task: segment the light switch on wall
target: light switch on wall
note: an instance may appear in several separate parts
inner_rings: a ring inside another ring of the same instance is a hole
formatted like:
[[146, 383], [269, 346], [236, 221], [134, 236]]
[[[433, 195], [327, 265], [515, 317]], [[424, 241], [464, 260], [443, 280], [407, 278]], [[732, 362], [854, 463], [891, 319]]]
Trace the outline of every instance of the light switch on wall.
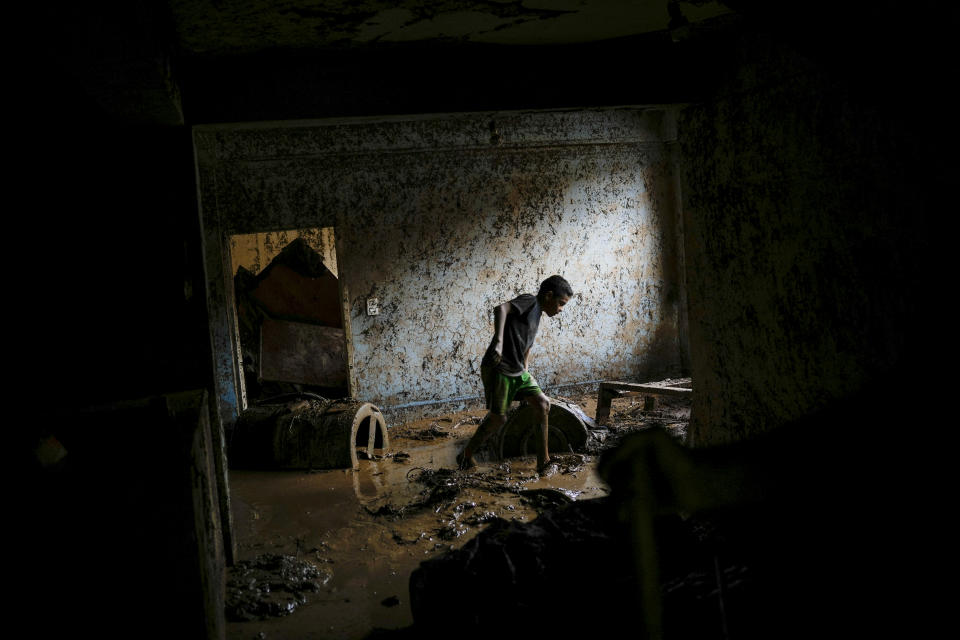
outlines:
[[379, 302], [378, 298], [369, 298], [366, 300], [367, 314], [369, 316], [374, 316], [379, 314]]

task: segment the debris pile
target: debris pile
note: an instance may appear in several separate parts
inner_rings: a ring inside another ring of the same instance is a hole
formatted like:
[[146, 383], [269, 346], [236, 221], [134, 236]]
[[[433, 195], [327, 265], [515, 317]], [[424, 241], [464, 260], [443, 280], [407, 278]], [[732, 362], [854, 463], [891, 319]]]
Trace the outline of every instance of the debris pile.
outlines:
[[434, 440], [440, 438], [447, 438], [452, 436], [451, 433], [442, 429], [439, 424], [434, 423], [424, 430], [419, 430], [415, 433], [411, 433], [408, 437], [412, 439], [421, 440]]
[[[485, 471], [466, 472], [453, 469], [414, 467], [407, 471], [407, 481], [424, 486], [415, 498], [403, 504], [385, 503], [375, 507], [368, 505], [364, 507], [369, 515], [394, 521], [417, 517], [421, 514], [431, 512], [439, 516], [436, 526], [425, 527], [412, 539], [395, 532], [393, 540], [399, 544], [415, 544], [423, 540], [449, 542], [492, 522], [503, 519], [495, 509], [516, 512], [518, 506], [530, 507], [537, 512], [576, 500], [581, 492], [564, 489], [543, 488], [529, 489], [525, 486], [540, 479], [536, 473], [516, 472], [508, 461]], [[553, 455], [558, 474], [575, 474], [591, 462], [591, 457], [580, 454]], [[470, 489], [474, 495], [488, 496], [489, 500], [464, 498], [464, 493]], [[493, 496], [506, 496], [507, 504], [493, 505]], [[522, 518], [519, 512], [513, 518]]]
[[263, 554], [249, 561], [242, 561], [228, 569], [226, 596], [226, 614], [229, 620], [246, 621], [287, 615], [307, 602], [306, 592], [318, 592], [333, 576], [330, 572], [320, 570], [315, 565], [288, 555]]
[[[539, 627], [540, 635], [561, 629], [567, 631], [571, 621], [589, 619], [589, 602], [616, 607], [616, 589], [601, 588], [605, 580], [612, 586], [624, 584], [628, 576], [624, 571], [623, 556], [601, 522], [608, 520], [611, 515], [603, 499], [565, 505], [546, 511], [530, 523], [511, 522], [501, 519], [491, 520], [484, 531], [461, 548], [422, 563], [410, 578], [411, 607], [415, 622], [414, 628], [431, 636], [449, 628], [493, 628], [509, 619], [513, 633]], [[592, 597], [585, 599], [579, 616], [559, 615], [558, 605], [582, 598], [569, 590], [570, 580], [588, 586]], [[516, 629], [526, 621], [530, 629]], [[614, 597], [614, 603], [606, 599], [608, 595]]]
[[[606, 498], [577, 502], [566, 499], [561, 492], [547, 489], [528, 492], [545, 506], [539, 517], [528, 523], [493, 519], [484, 531], [461, 548], [423, 562], [410, 578], [411, 606], [415, 622], [413, 629], [429, 638], [454, 625], [473, 629], [490, 628], [509, 619], [513, 633], [535, 632], [571, 638], [594, 633], [598, 625], [629, 623], [638, 629], [642, 623], [636, 604], [636, 585], [629, 544], [616, 525], [616, 507]], [[704, 522], [667, 515], [656, 518], [655, 529], [663, 569], [661, 585], [665, 629], [670, 637], [722, 637], [724, 604], [740, 611], [756, 594], [756, 581], [745, 559], [725, 548], [717, 528], [710, 525], [711, 535], [698, 535]], [[572, 598], [583, 600], [569, 615], [557, 615]], [[462, 602], [473, 603], [466, 609]]]
[[365, 507], [367, 512], [375, 516], [384, 516], [397, 519], [426, 510], [432, 510], [438, 513], [453, 507], [461, 493], [467, 488], [477, 488], [492, 494], [499, 494], [519, 491], [522, 484], [514, 481], [508, 474], [510, 466], [502, 464], [506, 469], [495, 469], [491, 472], [470, 474], [450, 469], [429, 469], [422, 467], [413, 467], [407, 473], [407, 480], [421, 484], [425, 487], [415, 499], [405, 505], [384, 504], [375, 509]]
[[587, 450], [594, 455], [614, 447], [628, 434], [653, 428], [661, 428], [682, 443], [686, 440], [690, 416], [690, 400], [683, 398], [662, 397], [658, 400], [656, 408], [648, 410], [642, 402], [622, 409], [611, 422], [609, 431], [603, 440], [595, 439], [588, 444]]
[[231, 468], [288, 469], [320, 469], [357, 468], [358, 447], [367, 459], [371, 459], [390, 445], [384, 418], [378, 408], [371, 404], [344, 400], [331, 401], [309, 393], [301, 393], [279, 395], [280, 403], [263, 403], [250, 407], [241, 413], [236, 423], [227, 436]]
[[391, 431], [394, 437], [422, 441], [433, 441], [438, 439], [451, 437], [461, 432], [454, 431], [466, 425], [478, 425], [483, 419], [479, 416], [466, 416], [455, 421], [450, 417], [442, 417], [434, 419], [426, 428], [418, 427], [411, 427], [407, 425], [399, 425]]

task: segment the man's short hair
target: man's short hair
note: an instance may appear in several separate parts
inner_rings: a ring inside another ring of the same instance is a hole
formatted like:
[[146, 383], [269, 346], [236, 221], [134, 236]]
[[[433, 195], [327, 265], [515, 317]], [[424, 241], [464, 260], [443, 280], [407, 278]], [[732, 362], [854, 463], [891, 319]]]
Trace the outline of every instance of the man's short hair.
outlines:
[[559, 275], [552, 275], [541, 283], [538, 296], [541, 296], [548, 292], [552, 292], [554, 297], [562, 296], [573, 297], [573, 291], [569, 282]]

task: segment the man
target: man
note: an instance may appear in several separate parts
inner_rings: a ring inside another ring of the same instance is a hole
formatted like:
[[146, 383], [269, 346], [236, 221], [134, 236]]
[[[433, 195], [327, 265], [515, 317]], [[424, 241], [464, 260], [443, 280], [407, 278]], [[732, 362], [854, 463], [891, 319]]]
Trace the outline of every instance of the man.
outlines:
[[541, 432], [537, 448], [537, 473], [544, 473], [550, 460], [548, 449], [548, 421], [550, 402], [527, 369], [529, 354], [536, 336], [542, 313], [552, 317], [560, 313], [573, 295], [571, 285], [561, 276], [553, 275], [542, 282], [537, 295], [523, 294], [494, 308], [495, 328], [493, 338], [481, 362], [481, 375], [488, 412], [458, 459], [459, 467], [464, 470], [475, 466], [473, 455], [491, 435], [497, 432], [504, 424], [506, 411], [514, 399], [526, 401], [535, 409]]

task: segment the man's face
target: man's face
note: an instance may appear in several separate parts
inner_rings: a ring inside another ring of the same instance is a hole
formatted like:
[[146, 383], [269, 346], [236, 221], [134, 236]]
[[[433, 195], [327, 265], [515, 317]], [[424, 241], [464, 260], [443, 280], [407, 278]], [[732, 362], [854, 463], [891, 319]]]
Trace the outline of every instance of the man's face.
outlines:
[[562, 311], [564, 307], [570, 300], [570, 296], [562, 295], [555, 296], [553, 292], [547, 292], [545, 298], [543, 306], [543, 310], [549, 317], [553, 317]]

